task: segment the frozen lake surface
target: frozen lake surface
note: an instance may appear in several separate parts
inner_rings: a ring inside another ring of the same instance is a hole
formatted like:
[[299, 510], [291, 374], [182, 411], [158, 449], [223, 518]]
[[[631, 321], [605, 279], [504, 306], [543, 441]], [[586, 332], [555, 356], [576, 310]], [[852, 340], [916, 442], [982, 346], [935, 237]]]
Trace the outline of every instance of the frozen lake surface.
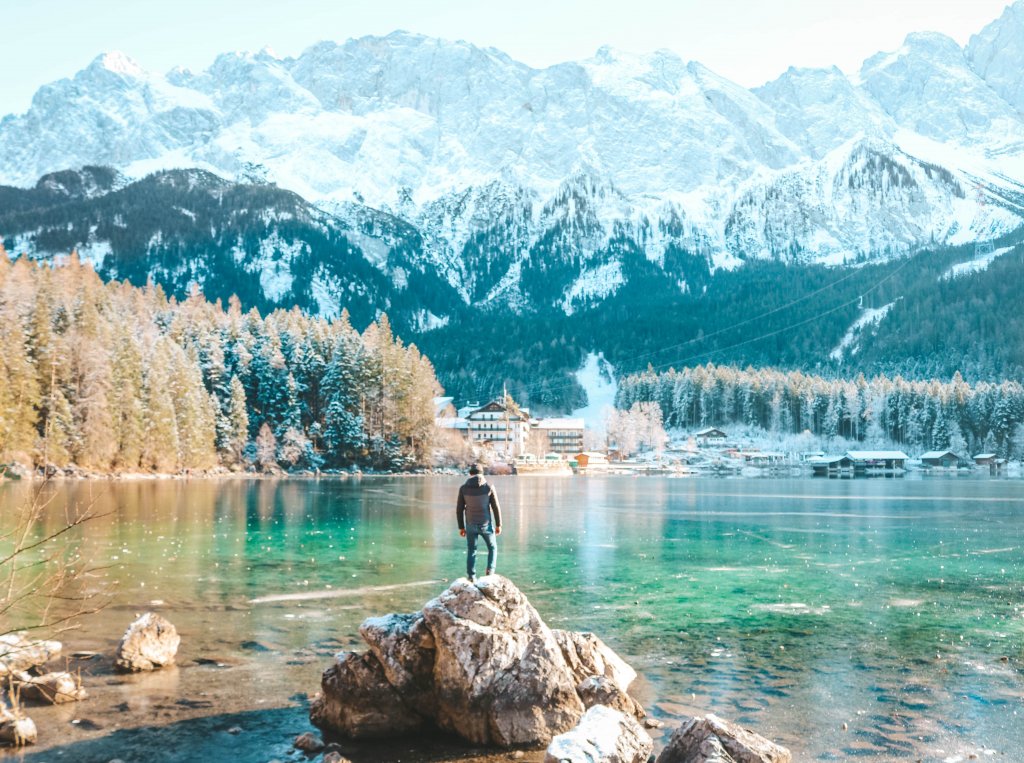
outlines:
[[[788, 745], [798, 760], [959, 760], [993, 751], [1011, 760], [1024, 748], [1024, 495], [1021, 480], [958, 478], [847, 480], [738, 480], [599, 477], [550, 480], [496, 477], [504, 518], [498, 568], [518, 584], [552, 627], [595, 631], [641, 672], [634, 693], [670, 732], [682, 714], [714, 712]], [[104, 655], [79, 663], [92, 698], [81, 704], [34, 709], [41, 745], [23, 759], [260, 761], [296, 759], [289, 742], [308, 727], [306, 704], [335, 651], [359, 646], [358, 625], [367, 616], [418, 609], [463, 571], [464, 552], [453, 514], [457, 477], [403, 477], [346, 480], [95, 482], [58, 484], [53, 508], [92, 500], [111, 513], [82, 530], [83, 550], [117, 581], [110, 606], [64, 638], [67, 652], [89, 650], [108, 655], [135, 614], [154, 608], [176, 624], [182, 637], [178, 668], [150, 675], [118, 678]], [[0, 485], [0, 517], [7, 521], [29, 486]], [[425, 759], [415, 752], [377, 752], [352, 760]]]

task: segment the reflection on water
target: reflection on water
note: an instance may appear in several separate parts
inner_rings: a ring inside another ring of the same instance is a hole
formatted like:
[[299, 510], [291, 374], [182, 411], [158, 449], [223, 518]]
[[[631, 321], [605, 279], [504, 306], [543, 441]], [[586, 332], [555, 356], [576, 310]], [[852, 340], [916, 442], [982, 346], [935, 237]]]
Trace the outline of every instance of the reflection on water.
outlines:
[[[830, 760], [965, 756], [989, 748], [1013, 757], [1024, 743], [1022, 652], [1024, 641], [1024, 501], [1019, 482], [998, 480], [772, 481], [593, 478], [565, 480], [495, 478], [505, 517], [498, 570], [519, 583], [551, 626], [596, 631], [641, 670], [640, 699], [669, 725], [682, 713], [711, 711], [756, 728], [793, 748], [799, 759]], [[261, 760], [286, 753], [289, 739], [305, 727], [303, 692], [312, 694], [331, 653], [358, 643], [357, 626], [366, 615], [417, 609], [463, 569], [463, 550], [453, 515], [457, 479], [432, 477], [272, 482], [218, 481], [67, 484], [60, 486], [57, 504], [93, 501], [114, 512], [78, 531], [87, 556], [111, 566], [118, 584], [113, 605], [66, 640], [71, 648], [109, 652], [134, 613], [155, 607], [176, 623], [183, 636], [179, 671], [141, 684], [110, 676], [102, 660], [91, 666], [93, 699], [75, 710], [106, 727], [72, 731], [83, 739], [103, 738], [114, 729], [267, 708], [258, 734], [238, 734], [229, 758]], [[26, 485], [0, 487], [0, 517], [25, 496]], [[183, 742], [208, 749], [210, 722]]]

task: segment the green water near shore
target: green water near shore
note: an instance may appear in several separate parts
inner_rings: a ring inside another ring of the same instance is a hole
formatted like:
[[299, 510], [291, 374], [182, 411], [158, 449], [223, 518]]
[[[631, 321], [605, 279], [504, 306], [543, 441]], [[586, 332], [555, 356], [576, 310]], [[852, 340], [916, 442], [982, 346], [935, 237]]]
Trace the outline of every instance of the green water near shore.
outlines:
[[[972, 478], [873, 480], [730, 480], [594, 477], [565, 479], [494, 478], [505, 509], [498, 568], [522, 587], [550, 626], [595, 631], [642, 673], [634, 691], [669, 730], [683, 713], [716, 712], [790, 746], [801, 760], [945, 759], [993, 750], [1012, 759], [1024, 745], [1024, 492], [1021, 481]], [[110, 652], [133, 613], [155, 608], [176, 623], [183, 636], [179, 668], [169, 674], [123, 680], [110, 674], [102, 658], [83, 665], [94, 697], [78, 706], [34, 711], [44, 747], [82, 759], [110, 760], [140, 726], [177, 728], [177, 755], [153, 760], [215, 760], [222, 743], [228, 760], [287, 759], [291, 737], [306, 729], [304, 694], [312, 695], [333, 651], [358, 646], [357, 626], [367, 615], [416, 610], [464, 570], [464, 550], [454, 524], [455, 477], [57, 484], [54, 506], [92, 501], [112, 513], [81, 529], [82, 550], [118, 580], [111, 605], [66, 639], [69, 648]], [[30, 486], [13, 484], [0, 487], [0, 516], [8, 517]], [[51, 759], [43, 749], [25, 759]]]

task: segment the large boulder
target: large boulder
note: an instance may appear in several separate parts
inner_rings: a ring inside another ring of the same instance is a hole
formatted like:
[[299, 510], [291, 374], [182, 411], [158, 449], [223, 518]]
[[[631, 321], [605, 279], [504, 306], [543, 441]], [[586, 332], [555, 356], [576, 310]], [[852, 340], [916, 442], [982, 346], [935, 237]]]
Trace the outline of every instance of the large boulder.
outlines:
[[[547, 744], [551, 738], [576, 726], [586, 709], [577, 685], [595, 675], [611, 683], [611, 688], [595, 687], [594, 696], [613, 697], [631, 712], [637, 711], [619, 696], [619, 687], [607, 674], [627, 685], [635, 673], [606, 646], [590, 634], [555, 633], [548, 628], [525, 595], [507, 579], [495, 574], [472, 583], [460, 578], [419, 613], [370, 618], [359, 629], [370, 650], [365, 654], [344, 654], [324, 673], [321, 692], [312, 704], [310, 718], [321, 729], [354, 738], [389, 736], [427, 723], [476, 743], [506, 746]], [[565, 658], [566, 649], [573, 655], [571, 666]]]
[[424, 607], [424, 617], [435, 640], [434, 680], [436, 695], [436, 724], [475, 743], [505, 746], [543, 743], [576, 725], [585, 709], [575, 689], [576, 683], [551, 632], [523, 593], [502, 576], [489, 576], [475, 585], [461, 580]]
[[60, 654], [63, 645], [58, 641], [36, 640], [29, 639], [24, 633], [7, 633], [0, 636], [0, 680], [43, 665]]
[[423, 718], [408, 707], [402, 697], [388, 681], [380, 661], [371, 653], [359, 654], [352, 652], [343, 652], [336, 657], [335, 664], [322, 673], [322, 693], [311, 703], [310, 716], [311, 722], [320, 728], [329, 729], [355, 739], [384, 738], [415, 730], [423, 724]]
[[135, 620], [127, 629], [118, 647], [114, 666], [121, 671], [132, 672], [152, 670], [173, 664], [181, 640], [174, 625], [156, 613], [148, 612]]
[[17, 684], [21, 699], [61, 704], [83, 700], [88, 696], [78, 676], [69, 672], [63, 671], [49, 673], [39, 676], [26, 676], [23, 682]]
[[709, 713], [706, 717], [694, 717], [686, 719], [672, 735], [668, 743], [657, 759], [657, 763], [791, 763], [791, 754], [789, 750], [747, 729]]
[[604, 706], [596, 705], [588, 710], [578, 726], [570, 731], [555, 737], [548, 746], [545, 756], [545, 763], [647, 763], [653, 749], [653, 741], [633, 717]]

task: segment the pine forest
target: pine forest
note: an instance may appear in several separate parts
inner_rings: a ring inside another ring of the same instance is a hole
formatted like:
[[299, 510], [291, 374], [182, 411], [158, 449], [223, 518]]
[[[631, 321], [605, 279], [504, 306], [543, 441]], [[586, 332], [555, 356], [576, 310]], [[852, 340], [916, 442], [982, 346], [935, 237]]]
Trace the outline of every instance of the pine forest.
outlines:
[[615, 405], [626, 410], [638, 403], [658, 403], [667, 427], [692, 428], [735, 424], [761, 428], [777, 434], [808, 432], [827, 439], [837, 438], [874, 445], [897, 444], [913, 450], [950, 449], [963, 457], [984, 451], [1015, 458], [1024, 457], [1024, 386], [1016, 381], [966, 383], [957, 371], [950, 382], [908, 380], [898, 375], [892, 378], [882, 375], [867, 379], [861, 373], [853, 380], [833, 379], [792, 371], [708, 365], [662, 372], [651, 370], [622, 379]]
[[188, 472], [194, 470], [255, 468], [263, 471], [354, 467], [391, 470], [411, 468], [427, 462], [432, 447], [433, 399], [440, 391], [432, 365], [415, 347], [394, 336], [386, 315], [357, 332], [344, 312], [336, 321], [313, 318], [296, 309], [261, 315], [255, 310], [243, 312], [238, 301], [211, 303], [196, 291], [182, 301], [167, 297], [159, 286], [136, 287], [124, 282], [105, 283], [73, 254], [61, 268], [37, 264], [23, 257], [12, 262], [0, 249], [0, 456], [2, 463], [103, 472]]

